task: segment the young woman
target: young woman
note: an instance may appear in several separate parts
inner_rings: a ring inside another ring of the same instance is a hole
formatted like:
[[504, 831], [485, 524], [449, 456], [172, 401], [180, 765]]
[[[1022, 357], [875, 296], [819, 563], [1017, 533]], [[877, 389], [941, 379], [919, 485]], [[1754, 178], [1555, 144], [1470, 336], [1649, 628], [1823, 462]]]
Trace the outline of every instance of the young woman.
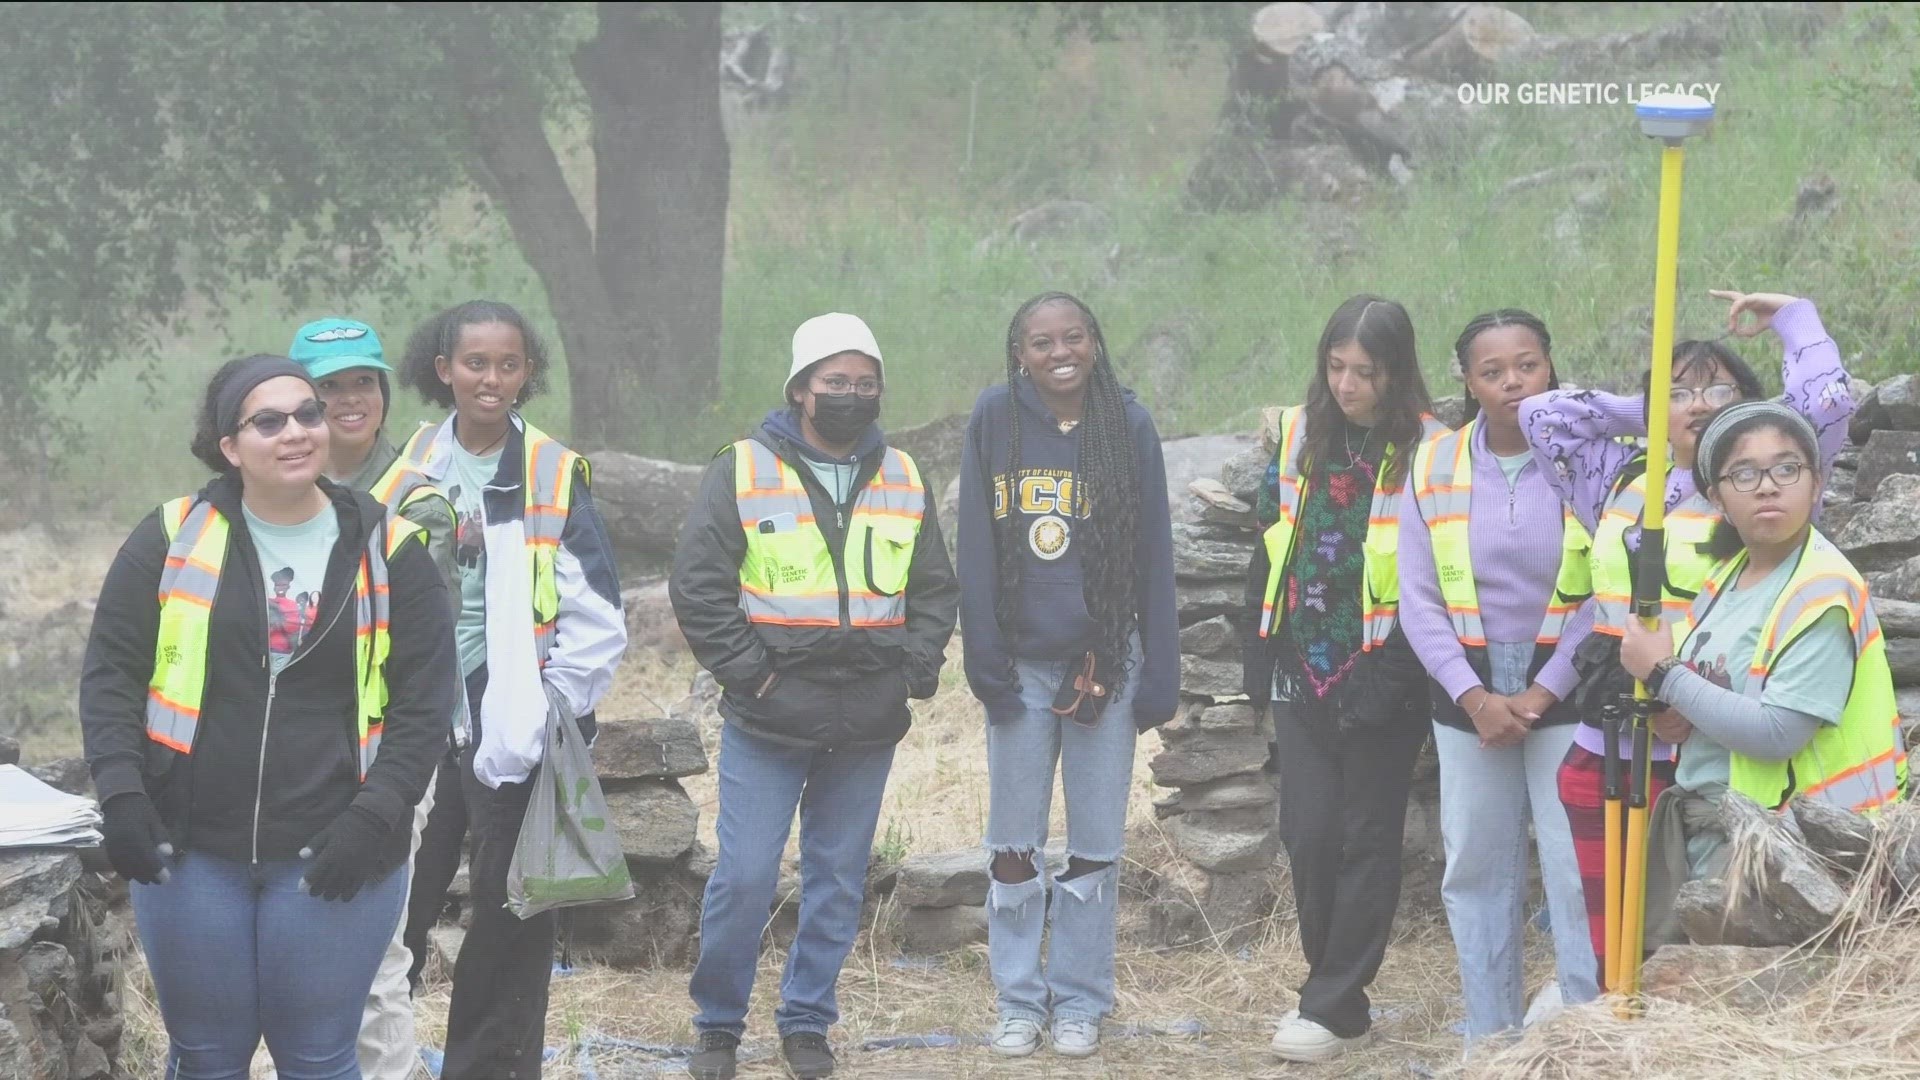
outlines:
[[[1116, 378], [1097, 322], [1083, 303], [1063, 293], [1046, 293], [1023, 304], [1008, 327], [1006, 384], [983, 391], [972, 413], [963, 453], [958, 533], [965, 668], [971, 688], [986, 709], [990, 803], [986, 842], [992, 856], [988, 909], [991, 971], [998, 991], [1000, 1021], [991, 1042], [996, 1054], [1031, 1055], [1048, 1025], [1056, 1052], [1080, 1058], [1098, 1052], [1099, 1022], [1113, 1007], [1117, 878], [1136, 736], [1173, 718], [1179, 677], [1170, 516], [1159, 440], [1151, 418]], [[1043, 858], [1056, 762], [1066, 790], [1069, 867], [1048, 889]], [[1051, 942], [1043, 962], [1042, 934], [1051, 918]]]
[[1399, 894], [1404, 817], [1414, 762], [1428, 735], [1427, 677], [1397, 626], [1397, 557], [1401, 495], [1416, 446], [1447, 431], [1432, 415], [1409, 316], [1401, 304], [1362, 294], [1336, 308], [1322, 334], [1306, 404], [1282, 412], [1280, 438], [1260, 501], [1271, 524], [1249, 566], [1245, 684], [1253, 701], [1271, 700], [1283, 840], [1288, 850], [1302, 945], [1310, 970], [1295, 1010], [1276, 1033], [1272, 1049], [1286, 1061], [1323, 1061], [1361, 1043], [1370, 1030], [1368, 987], [1385, 955]]
[[[136, 919], [170, 1041], [168, 1076], [243, 1076], [262, 1037], [286, 1080], [357, 1076], [356, 1043], [370, 986], [403, 907], [412, 810], [427, 786], [454, 702], [451, 609], [417, 528], [366, 496], [323, 479], [329, 440], [324, 407], [304, 370], [288, 358], [260, 355], [223, 365], [207, 387], [191, 447], [216, 476], [197, 494], [168, 502], [139, 523], [119, 552], [100, 593], [81, 682], [80, 712], [111, 862], [130, 883]], [[305, 593], [310, 601], [271, 617], [274, 598]]]
[[[390, 372], [380, 337], [370, 325], [350, 319], [328, 318], [308, 323], [295, 332], [287, 354], [306, 369], [327, 408], [328, 450], [324, 467], [327, 477], [355, 491], [366, 491], [425, 531], [427, 548], [441, 574], [457, 615], [459, 582], [452, 561], [454, 518], [451, 503], [390, 445], [383, 430], [391, 399]], [[402, 920], [390, 941], [369, 996], [360, 1038], [359, 1063], [365, 1080], [410, 1080], [418, 1060], [410, 977], [424, 963], [426, 926], [419, 930], [419, 940], [410, 947], [407, 938], [408, 920]], [[409, 878], [408, 910], [430, 907], [437, 914], [454, 869], [425, 875], [427, 888], [422, 888], [418, 859]], [[441, 788], [436, 779], [413, 810], [411, 856], [418, 853], [423, 831]], [[446, 746], [451, 751], [453, 726], [465, 712], [463, 694], [448, 722]], [[451, 861], [456, 864], [460, 854], [457, 843], [451, 848]], [[448, 858], [430, 852], [430, 858], [445, 863]], [[453, 812], [464, 822], [456, 797]], [[457, 791], [457, 780], [445, 786]]]
[[[1574, 660], [1581, 679], [1574, 700], [1582, 721], [1557, 779], [1579, 859], [1593, 948], [1604, 968], [1604, 822], [1601, 708], [1632, 694], [1632, 684], [1618, 663], [1619, 643], [1629, 621], [1646, 486], [1644, 453], [1624, 440], [1645, 436], [1646, 396], [1627, 396], [1594, 391], [1553, 391], [1528, 400], [1521, 407], [1521, 424], [1550, 484], [1593, 536], [1591, 563], [1595, 630]], [[1730, 403], [1764, 397], [1759, 380], [1742, 358], [1718, 342], [1686, 341], [1674, 347], [1669, 441], [1673, 466], [1667, 479], [1664, 609], [1669, 622], [1682, 617], [1713, 564], [1705, 548], [1720, 515], [1693, 480], [1697, 441], [1713, 414]], [[1773, 328], [1783, 345], [1784, 402], [1815, 426], [1823, 472], [1846, 444], [1848, 422], [1855, 408], [1837, 347], [1824, 330], [1813, 302], [1778, 294], [1713, 290], [1710, 295], [1730, 301], [1728, 331], [1744, 339]], [[1652, 744], [1652, 799], [1672, 781], [1673, 748], [1658, 739]], [[1623, 738], [1620, 751], [1631, 760], [1632, 744]]]
[[1556, 772], [1573, 739], [1574, 711], [1564, 701], [1575, 682], [1571, 656], [1589, 630], [1587, 532], [1561, 505], [1529, 449], [1518, 422], [1519, 403], [1556, 385], [1548, 329], [1531, 313], [1506, 308], [1474, 317], [1457, 340], [1454, 351], [1470, 397], [1469, 420], [1461, 429], [1420, 446], [1401, 513], [1401, 618], [1407, 637], [1433, 679], [1434, 736], [1441, 767], [1441, 813], [1446, 862], [1442, 890], [1463, 976], [1469, 1044], [1522, 1024], [1524, 1000], [1522, 950], [1527, 898], [1526, 838], [1532, 822], [1553, 931], [1560, 997], [1569, 1004], [1590, 1000], [1598, 994], [1578, 871], [1566, 816], [1557, 799]]
[[702, 903], [699, 959], [690, 983], [700, 1047], [687, 1066], [695, 1080], [733, 1080], [762, 941], [795, 811], [800, 810], [801, 910], [775, 1017], [788, 1069], [799, 1080], [825, 1077], [836, 1068], [825, 1034], [838, 1019], [836, 980], [857, 936], [871, 846], [896, 745], [912, 724], [909, 699], [933, 696], [957, 614], [958, 588], [918, 466], [906, 452], [888, 447], [877, 423], [885, 385], [881, 354], [870, 328], [853, 314], [831, 313], [805, 321], [794, 334], [783, 407], [770, 411], [756, 435], [733, 444], [710, 463], [676, 548], [669, 593], [688, 646], [723, 686], [717, 857]]
[[1907, 776], [1884, 640], [1861, 573], [1811, 523], [1823, 487], [1817, 434], [1798, 410], [1774, 401], [1749, 401], [1724, 409], [1699, 434], [1693, 480], [1721, 515], [1710, 544], [1716, 563], [1676, 633], [1628, 622], [1620, 649], [1620, 665], [1670, 707], [1659, 722], [1663, 738], [1681, 747], [1673, 782], [1654, 809], [1648, 879], [1648, 944], [1673, 939], [1666, 916], [1679, 885], [1692, 877], [1718, 876], [1727, 858], [1726, 836], [1718, 829], [1714, 808], [1729, 790], [1771, 809], [1796, 796], [1871, 814], [1901, 799]]
[[505, 908], [507, 872], [541, 757], [550, 713], [577, 719], [591, 741], [594, 709], [608, 688], [627, 641], [616, 570], [606, 531], [590, 497], [587, 461], [523, 420], [516, 409], [544, 388], [548, 363], [541, 341], [520, 313], [504, 304], [480, 299], [446, 310], [417, 328], [407, 347], [402, 377], [430, 402], [452, 410], [451, 417], [411, 438], [401, 455], [451, 499], [457, 515], [455, 560], [462, 598], [454, 632], [469, 705], [469, 731], [461, 731], [458, 783], [471, 826], [472, 921], [453, 978], [443, 1079], [462, 1080], [507, 1075], [538, 1080], [556, 924], [554, 911], [522, 920]]

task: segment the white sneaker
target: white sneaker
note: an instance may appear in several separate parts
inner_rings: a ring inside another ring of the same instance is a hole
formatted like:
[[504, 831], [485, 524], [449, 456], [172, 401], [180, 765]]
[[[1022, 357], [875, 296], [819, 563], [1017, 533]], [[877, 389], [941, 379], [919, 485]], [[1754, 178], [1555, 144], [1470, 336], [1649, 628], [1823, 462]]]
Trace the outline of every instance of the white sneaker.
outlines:
[[1095, 1022], [1078, 1019], [1059, 1019], [1054, 1022], [1052, 1029], [1053, 1051], [1063, 1056], [1078, 1058], [1090, 1057], [1098, 1051], [1100, 1032], [1099, 1025]]
[[1039, 1047], [1041, 1040], [1041, 1029], [1039, 1023], [1024, 1017], [1008, 1017], [1000, 1020], [991, 1039], [990, 1048], [996, 1055], [1008, 1057], [1024, 1057], [1033, 1054]]
[[1352, 1038], [1340, 1038], [1320, 1024], [1300, 1016], [1296, 1013], [1291, 1014], [1280, 1026], [1272, 1040], [1271, 1047], [1274, 1053], [1283, 1060], [1298, 1062], [1313, 1062], [1326, 1061], [1364, 1045], [1371, 1040], [1371, 1032]]

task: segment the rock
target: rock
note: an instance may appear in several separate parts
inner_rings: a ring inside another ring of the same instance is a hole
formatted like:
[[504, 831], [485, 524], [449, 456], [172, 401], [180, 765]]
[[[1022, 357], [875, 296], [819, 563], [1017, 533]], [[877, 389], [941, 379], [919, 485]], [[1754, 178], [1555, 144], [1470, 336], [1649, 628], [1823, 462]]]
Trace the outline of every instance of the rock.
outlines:
[[624, 589], [621, 595], [629, 648], [671, 653], [685, 652], [687, 646], [673, 610], [665, 577]]
[[937, 907], [910, 907], [903, 913], [898, 924], [897, 940], [903, 952], [926, 955], [956, 951], [987, 940], [987, 913], [983, 902], [979, 904]]
[[[1219, 474], [1221, 462], [1246, 449], [1252, 442], [1251, 438], [1243, 435], [1209, 435], [1169, 439], [1161, 443], [1168, 491], [1175, 523], [1192, 522], [1197, 516], [1189, 495], [1189, 489], [1195, 480], [1214, 480]], [[1232, 491], [1229, 484], [1229, 492], [1246, 501], [1243, 497]]]
[[1256, 11], [1252, 20], [1252, 36], [1264, 50], [1281, 57], [1290, 56], [1305, 40], [1327, 28], [1326, 18], [1309, 3], [1271, 3]]
[[642, 780], [606, 791], [608, 814], [621, 839], [623, 849], [630, 862], [666, 862], [677, 858], [692, 848], [696, 834], [698, 810], [676, 780]]
[[1889, 571], [1920, 552], [1920, 475], [1891, 475], [1881, 482], [1877, 499], [1863, 512], [1853, 517], [1833, 540], [1856, 566], [1863, 571]]
[[1906, 745], [1920, 747], [1920, 688], [1905, 688], [1896, 690], [1896, 710], [1901, 719]]
[[79, 731], [77, 685], [92, 624], [93, 601], [70, 601], [33, 619], [12, 611], [0, 624], [0, 732], [28, 734], [49, 731]]
[[40, 941], [32, 944], [19, 958], [19, 964], [26, 977], [28, 990], [46, 1000], [69, 994], [75, 983], [77, 967], [73, 957], [61, 944], [49, 941]]
[[1013, 239], [1022, 243], [1032, 245], [1044, 240], [1057, 238], [1104, 239], [1113, 231], [1113, 219], [1105, 210], [1093, 204], [1078, 200], [1056, 199], [1039, 204], [1017, 215], [1009, 226], [1009, 232]]
[[1257, 522], [1253, 508], [1250, 504], [1232, 495], [1220, 481], [1202, 477], [1190, 482], [1187, 489], [1193, 506], [1198, 512], [1198, 520], [1206, 523], [1249, 528], [1257, 527]]
[[1149, 765], [1155, 783], [1162, 786], [1188, 786], [1259, 771], [1266, 766], [1269, 754], [1267, 741], [1250, 733], [1234, 734], [1204, 732], [1184, 737], [1177, 742], [1166, 742], [1164, 749], [1150, 760]]
[[1883, 598], [1903, 600], [1911, 602], [1920, 602], [1920, 556], [1915, 556], [1894, 569], [1881, 573], [1868, 575], [1872, 594], [1877, 605]]
[[1854, 471], [1835, 468], [1830, 474], [1822, 492], [1823, 523], [1825, 508], [1839, 505], [1847, 505], [1853, 503], [1857, 497], [1858, 481], [1858, 474]]
[[1854, 497], [1864, 500], [1874, 498], [1882, 481], [1888, 476], [1920, 474], [1920, 430], [1883, 430], [1873, 432], [1861, 453]]
[[708, 764], [699, 731], [691, 718], [668, 716], [602, 720], [593, 750], [595, 770], [603, 781], [677, 778], [707, 772]]
[[1907, 432], [1920, 431], [1920, 374], [1901, 374], [1880, 384], [1875, 395], [1877, 406], [1884, 418], [1884, 427]]
[[1874, 594], [1872, 603], [1884, 634], [1889, 638], [1920, 637], [1920, 603], [1884, 598]]
[[695, 956], [703, 883], [683, 862], [668, 866], [654, 866], [636, 870], [634, 877], [636, 898], [622, 903], [591, 905], [574, 909], [569, 917], [573, 946], [583, 957], [624, 970], [645, 970], [689, 964]]
[[107, 1080], [112, 1074], [112, 1064], [104, 1050], [83, 1035], [77, 1039], [68, 1061], [68, 1080]]
[[1186, 698], [1171, 721], [1157, 729], [1164, 742], [1176, 743], [1195, 734], [1228, 735], [1242, 735], [1264, 741], [1271, 738], [1271, 727], [1266, 718], [1264, 706], [1258, 708], [1247, 702], [1217, 704], [1205, 698]]
[[695, 674], [689, 694], [670, 708], [669, 715], [692, 721], [704, 740], [711, 741], [716, 746], [723, 721], [717, 708], [723, 691], [711, 674], [703, 669]]
[[1791, 809], [1811, 849], [1854, 874], [1863, 868], [1874, 837], [1874, 826], [1867, 818], [1823, 801], [1797, 797], [1790, 801]]
[[[921, 474], [923, 484], [929, 492], [940, 492], [947, 483], [958, 478], [960, 462], [969, 415], [952, 414], [912, 427], [885, 430], [887, 443], [904, 451], [912, 457]], [[947, 537], [956, 529], [956, 516], [947, 514], [943, 504], [939, 522]]]
[[84, 1037], [104, 1049], [111, 1050], [117, 1047], [124, 1034], [125, 1021], [122, 1015], [113, 1015], [89, 1022], [84, 1026], [83, 1033]]
[[1183, 653], [1180, 658], [1181, 680], [1180, 689], [1184, 693], [1223, 698], [1244, 696], [1242, 665], [1238, 660], [1226, 661], [1201, 657]]
[[[1891, 872], [1897, 884], [1910, 897], [1920, 895], [1920, 811], [1914, 811], [1911, 804], [1906, 804], [1882, 815], [1878, 827], [1895, 835], [1888, 843], [1888, 861]], [[1914, 771], [1920, 768], [1920, 747], [1916, 747], [1908, 755], [1909, 775], [1920, 775]]]
[[1236, 497], [1250, 504], [1256, 504], [1259, 489], [1265, 482], [1272, 451], [1258, 445], [1248, 447], [1227, 459], [1220, 469], [1220, 482]]
[[669, 562], [688, 511], [696, 497], [704, 466], [647, 458], [618, 451], [604, 450], [587, 455], [592, 463], [593, 497], [611, 539], [623, 578], [639, 578], [645, 570], [663, 568]]
[[1856, 378], [1849, 380], [1856, 407], [1849, 421], [1848, 433], [1850, 442], [1848, 449], [1865, 444], [1874, 430], [1891, 429], [1886, 422], [1885, 413], [1878, 405], [1878, 387], [1867, 384]]
[[1886, 640], [1886, 654], [1893, 681], [1897, 687], [1907, 687], [1920, 686], [1920, 639], [1910, 638], [1900, 638]]
[[1690, 882], [1682, 888], [1675, 910], [1690, 940], [1695, 943], [1753, 946], [1797, 946], [1825, 933], [1846, 908], [1846, 894], [1816, 855], [1807, 849], [1796, 817], [1774, 815], [1734, 792], [1722, 799], [1719, 817], [1729, 836], [1756, 833], [1765, 858], [1764, 880], [1757, 892], [1744, 883], [1732, 896], [1724, 883], [1714, 879], [1712, 889], [1699, 889], [1703, 882]]
[[1466, 407], [1464, 396], [1437, 397], [1433, 402], [1433, 415], [1443, 424], [1452, 429], [1456, 429], [1464, 423]]
[[1797, 955], [1795, 950], [1786, 946], [1758, 948], [1729, 945], [1662, 945], [1641, 969], [1640, 985], [1648, 995], [1697, 1006], [1714, 1006], [1752, 1015], [1775, 1011], [1785, 999], [1804, 993], [1831, 969], [1831, 958]]
[[1176, 585], [1176, 599], [1177, 617], [1183, 627], [1220, 615], [1240, 613], [1245, 603], [1243, 583], [1212, 582], [1204, 584]]
[[0, 735], [0, 765], [17, 765], [20, 760], [21, 749], [20, 744], [17, 740], [9, 736]]
[[1250, 773], [1187, 786], [1178, 790], [1180, 808], [1182, 812], [1211, 812], [1254, 809], [1271, 806], [1278, 797], [1273, 785], [1262, 773]]
[[1240, 643], [1239, 632], [1225, 616], [1205, 620], [1184, 628], [1180, 633], [1180, 650], [1182, 654], [1217, 660], [1230, 660], [1238, 664], [1240, 657]]
[[26, 771], [51, 786], [65, 793], [92, 798], [94, 794], [90, 770], [84, 758], [70, 757], [54, 759], [37, 765], [28, 766]]
[[1254, 940], [1274, 913], [1276, 895], [1268, 872], [1212, 873], [1178, 860], [1156, 877], [1149, 894], [1147, 940], [1151, 943], [1169, 947], [1204, 946], [1236, 951]]
[[987, 894], [989, 856], [982, 850], [975, 847], [947, 852], [912, 854], [902, 861], [893, 894], [896, 903], [908, 908], [936, 908], [985, 904]]
[[79, 858], [71, 851], [56, 849], [0, 849], [0, 951], [17, 948], [27, 943], [41, 927], [53, 905], [63, 900], [79, 878], [81, 868]]
[[1219, 582], [1244, 582], [1252, 550], [1251, 541], [1239, 541], [1222, 538], [1219, 531], [1189, 524], [1178, 523], [1173, 526], [1173, 553], [1177, 581], [1192, 584]]
[[[1823, 503], [1818, 512], [1816, 524], [1822, 533], [1830, 538], [1838, 536], [1852, 520], [1870, 504], [1843, 501], [1839, 502], [1829, 501], [1823, 495]], [[1827, 492], [1833, 493], [1830, 487]]]

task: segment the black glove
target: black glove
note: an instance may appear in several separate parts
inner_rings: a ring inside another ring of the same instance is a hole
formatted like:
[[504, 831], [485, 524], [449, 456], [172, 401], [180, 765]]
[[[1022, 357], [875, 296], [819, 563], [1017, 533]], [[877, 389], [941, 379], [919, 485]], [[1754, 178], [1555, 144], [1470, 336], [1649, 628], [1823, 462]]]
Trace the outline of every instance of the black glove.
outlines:
[[173, 855], [174, 851], [154, 804], [145, 792], [129, 791], [110, 797], [102, 807], [103, 820], [102, 831], [107, 856], [115, 871], [125, 879], [146, 884], [164, 883], [170, 875], [162, 860]]
[[374, 874], [377, 855], [390, 830], [372, 812], [356, 806], [351, 806], [316, 836], [299, 853], [301, 858], [312, 860], [302, 880], [312, 896], [328, 900], [350, 901]]

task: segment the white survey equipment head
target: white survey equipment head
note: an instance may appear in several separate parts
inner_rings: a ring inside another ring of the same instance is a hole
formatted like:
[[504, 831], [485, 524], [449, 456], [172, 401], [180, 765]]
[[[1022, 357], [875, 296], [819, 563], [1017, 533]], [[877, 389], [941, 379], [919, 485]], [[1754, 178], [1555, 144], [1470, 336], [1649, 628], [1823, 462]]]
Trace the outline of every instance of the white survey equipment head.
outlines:
[[1703, 133], [1710, 126], [1714, 113], [1714, 105], [1702, 97], [1691, 95], [1668, 93], [1653, 95], [1636, 104], [1636, 113], [1645, 136], [1672, 141]]

